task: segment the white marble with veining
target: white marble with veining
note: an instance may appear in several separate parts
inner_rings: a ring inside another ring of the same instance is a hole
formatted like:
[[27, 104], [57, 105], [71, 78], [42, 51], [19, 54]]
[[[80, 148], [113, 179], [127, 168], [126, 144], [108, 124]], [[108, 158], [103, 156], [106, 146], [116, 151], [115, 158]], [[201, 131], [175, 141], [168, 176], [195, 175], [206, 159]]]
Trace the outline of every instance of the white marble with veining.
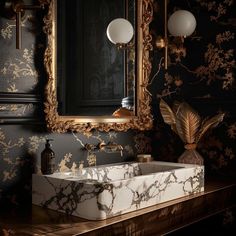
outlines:
[[51, 175], [43, 175], [33, 174], [32, 181], [32, 189], [33, 187], [32, 200], [33, 204], [45, 207], [76, 216], [92, 220], [99, 220], [108, 218], [125, 213], [192, 194], [204, 191], [204, 166], [165, 162], [156, 162], [140, 163], [135, 162], [127, 163], [122, 163], [85, 168], [81, 171], [74, 173], [69, 172], [65, 173], [55, 173]]

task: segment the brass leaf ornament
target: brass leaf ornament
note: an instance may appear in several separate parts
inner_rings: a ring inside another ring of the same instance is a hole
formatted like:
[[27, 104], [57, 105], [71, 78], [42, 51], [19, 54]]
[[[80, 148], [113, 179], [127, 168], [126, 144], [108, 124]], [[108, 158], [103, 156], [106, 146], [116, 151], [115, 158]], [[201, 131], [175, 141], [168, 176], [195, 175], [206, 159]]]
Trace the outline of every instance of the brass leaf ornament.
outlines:
[[175, 114], [165, 101], [161, 99], [160, 106], [161, 113], [165, 123], [169, 124], [171, 127], [173, 131], [177, 133], [176, 126], [176, 116]]
[[199, 128], [201, 119], [196, 111], [195, 111], [186, 103], [181, 103], [177, 111], [176, 116], [176, 124], [177, 132], [184, 143], [191, 143], [189, 144], [195, 143], [196, 134]]
[[196, 143], [197, 141], [198, 143], [201, 138], [209, 128], [213, 128], [217, 126], [221, 121], [222, 123], [225, 114], [221, 113], [223, 114], [218, 114], [211, 118], [209, 118], [205, 120], [204, 119], [204, 123], [203, 121], [202, 124], [196, 139]]
[[160, 104], [160, 111], [163, 118], [164, 122], [170, 125], [172, 130], [177, 133], [185, 145], [185, 152], [179, 157], [178, 162], [192, 164], [196, 164], [203, 165], [204, 161], [201, 155], [195, 150], [199, 141], [206, 132], [208, 130], [217, 126], [221, 122], [222, 122], [225, 114], [219, 114], [214, 116], [210, 118], [202, 119], [196, 111], [188, 104], [184, 102], [180, 103], [181, 102], [174, 102], [172, 109], [162, 98]]

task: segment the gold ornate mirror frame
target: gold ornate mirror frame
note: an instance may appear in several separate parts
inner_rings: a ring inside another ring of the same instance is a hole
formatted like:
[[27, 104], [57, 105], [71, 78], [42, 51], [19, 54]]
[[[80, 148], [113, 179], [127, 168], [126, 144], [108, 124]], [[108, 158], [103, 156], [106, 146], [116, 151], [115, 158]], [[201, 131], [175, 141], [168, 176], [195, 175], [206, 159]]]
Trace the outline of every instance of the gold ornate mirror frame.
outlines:
[[48, 13], [44, 19], [44, 30], [48, 39], [48, 44], [45, 53], [44, 61], [48, 77], [47, 84], [45, 90], [45, 110], [47, 126], [50, 131], [62, 133], [69, 131], [81, 132], [84, 133], [89, 132], [94, 129], [107, 132], [111, 130], [118, 131], [125, 131], [129, 129], [148, 130], [152, 129], [153, 119], [150, 105], [151, 99], [151, 95], [147, 88], [149, 82], [149, 78], [151, 70], [151, 63], [149, 57], [149, 52], [152, 48], [151, 42], [152, 38], [149, 31], [149, 24], [151, 23], [153, 15], [153, 0], [137, 0], [137, 63], [137, 74], [136, 95], [137, 93], [136, 103], [137, 115], [128, 117], [118, 118], [110, 116], [99, 116], [95, 117], [89, 116], [60, 116], [58, 113], [58, 107], [56, 85], [57, 78], [56, 77], [56, 0], [39, 0], [41, 4], [48, 4]]

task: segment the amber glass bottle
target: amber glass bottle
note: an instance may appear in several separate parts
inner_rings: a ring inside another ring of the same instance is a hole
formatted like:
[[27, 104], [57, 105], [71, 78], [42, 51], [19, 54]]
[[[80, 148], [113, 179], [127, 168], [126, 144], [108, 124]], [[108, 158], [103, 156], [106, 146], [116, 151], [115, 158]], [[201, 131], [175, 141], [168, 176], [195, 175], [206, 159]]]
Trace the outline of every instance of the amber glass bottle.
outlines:
[[54, 141], [51, 139], [46, 139], [45, 149], [42, 151], [41, 156], [41, 170], [42, 174], [49, 175], [49, 174], [53, 174], [55, 169], [55, 154], [51, 148], [51, 146], [50, 141]]

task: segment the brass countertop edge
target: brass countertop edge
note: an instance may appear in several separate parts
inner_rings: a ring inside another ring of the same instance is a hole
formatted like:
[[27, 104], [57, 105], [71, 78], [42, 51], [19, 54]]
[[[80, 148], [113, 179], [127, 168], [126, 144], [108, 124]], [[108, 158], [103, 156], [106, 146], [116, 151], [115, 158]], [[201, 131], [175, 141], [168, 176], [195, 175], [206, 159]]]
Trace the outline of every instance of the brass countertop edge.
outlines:
[[[73, 230], [73, 229], [78, 230], [78, 228], [82, 223], [91, 224], [95, 224], [96, 226], [91, 229], [85, 229], [80, 232], [78, 232], [74, 235], [82, 235], [86, 233], [92, 232], [96, 230], [116, 224], [137, 217], [153, 212], [169, 207], [174, 206], [181, 203], [186, 202], [205, 195], [211, 194], [215, 192], [221, 191], [229, 188], [236, 187], [236, 183], [229, 183], [225, 186], [221, 186], [222, 183], [217, 184], [217, 182], [213, 183], [210, 182], [210, 183], [206, 185], [207, 189], [205, 191], [187, 196], [175, 199], [165, 202], [151, 206], [141, 209], [110, 218], [102, 220], [88, 220], [85, 222], [81, 222], [75, 223], [75, 225], [66, 229], [61, 230], [61, 229], [54, 232], [53, 233], [57, 232], [59, 233], [64, 231]], [[116, 218], [120, 218], [121, 219], [116, 219]]]

